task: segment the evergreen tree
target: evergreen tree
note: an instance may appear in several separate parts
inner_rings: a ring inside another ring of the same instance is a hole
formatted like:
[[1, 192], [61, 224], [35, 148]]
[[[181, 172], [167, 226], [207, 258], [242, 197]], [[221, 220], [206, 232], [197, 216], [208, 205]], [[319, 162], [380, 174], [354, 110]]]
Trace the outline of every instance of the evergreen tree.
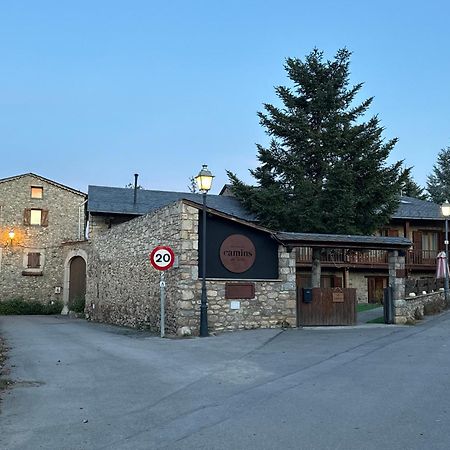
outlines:
[[370, 98], [355, 106], [351, 105], [363, 84], [349, 85], [349, 68], [351, 52], [344, 48], [338, 51], [333, 61], [324, 61], [322, 52], [315, 48], [303, 61], [296, 58], [287, 58], [285, 68], [294, 86], [290, 87], [278, 86], [275, 92], [284, 105], [280, 108], [269, 104], [264, 104], [265, 111], [257, 113], [261, 124], [271, 138], [269, 146], [257, 145], [260, 167], [250, 171], [257, 182], [257, 186], [247, 186], [229, 171], [228, 175], [234, 192], [247, 208], [255, 213], [263, 224], [273, 229], [304, 232], [367, 234], [388, 222], [390, 216], [398, 206], [398, 196], [410, 169], [401, 170], [402, 161], [387, 166], [386, 161], [397, 140], [384, 141], [382, 134], [383, 130], [377, 116], [363, 122], [363, 117], [372, 102]]
[[424, 188], [423, 188], [415, 182], [410, 173], [403, 184], [401, 194], [404, 196], [416, 198], [422, 200], [427, 200], [428, 198], [427, 194], [424, 192]]
[[438, 155], [436, 164], [433, 167], [432, 174], [427, 177], [427, 190], [432, 201], [440, 205], [447, 200], [450, 200], [450, 146], [445, 148], [441, 149]]

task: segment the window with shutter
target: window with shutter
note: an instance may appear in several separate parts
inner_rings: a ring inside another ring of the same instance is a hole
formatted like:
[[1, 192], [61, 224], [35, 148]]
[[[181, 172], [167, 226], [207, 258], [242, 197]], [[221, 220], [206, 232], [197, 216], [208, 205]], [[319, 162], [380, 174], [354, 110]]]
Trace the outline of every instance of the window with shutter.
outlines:
[[29, 253], [28, 254], [28, 265], [27, 267], [31, 269], [36, 269], [40, 268], [40, 253], [35, 252], [31, 252]]

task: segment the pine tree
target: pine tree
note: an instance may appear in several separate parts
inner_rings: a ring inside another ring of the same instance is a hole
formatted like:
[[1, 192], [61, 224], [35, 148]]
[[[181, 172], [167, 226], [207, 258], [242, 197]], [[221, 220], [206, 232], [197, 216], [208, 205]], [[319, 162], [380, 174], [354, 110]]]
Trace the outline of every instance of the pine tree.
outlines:
[[290, 231], [327, 233], [368, 234], [387, 222], [397, 207], [401, 187], [409, 173], [409, 169], [401, 170], [402, 161], [387, 166], [386, 161], [397, 140], [384, 141], [382, 134], [383, 130], [376, 115], [365, 122], [363, 117], [372, 102], [370, 98], [355, 106], [351, 105], [362, 87], [362, 83], [349, 87], [349, 68], [351, 52], [344, 48], [339, 50], [333, 61], [324, 61], [322, 52], [315, 48], [303, 61], [296, 58], [287, 58], [285, 68], [293, 87], [278, 86], [275, 91], [283, 104], [281, 108], [264, 103], [265, 112], [258, 112], [260, 123], [271, 138], [268, 148], [257, 144], [259, 167], [250, 171], [258, 186], [247, 186], [232, 173], [228, 172], [233, 191], [246, 207], [258, 216], [262, 224], [273, 229]]
[[424, 190], [420, 185], [415, 182], [411, 175], [412, 174], [409, 174], [402, 186], [402, 189], [401, 194], [404, 196], [416, 198], [422, 200], [426, 200], [429, 198], [428, 197]]
[[450, 200], [450, 146], [445, 148], [441, 149], [438, 155], [436, 164], [433, 167], [432, 174], [427, 177], [427, 190], [432, 201], [440, 205], [447, 200]]

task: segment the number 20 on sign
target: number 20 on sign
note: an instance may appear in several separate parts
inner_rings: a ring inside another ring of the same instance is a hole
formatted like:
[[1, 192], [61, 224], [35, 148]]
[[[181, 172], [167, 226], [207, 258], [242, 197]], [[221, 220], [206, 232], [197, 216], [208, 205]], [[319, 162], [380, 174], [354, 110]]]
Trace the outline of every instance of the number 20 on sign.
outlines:
[[159, 246], [154, 248], [150, 254], [150, 262], [154, 268], [158, 270], [163, 271], [167, 270], [173, 266], [175, 260], [175, 256], [173, 251], [170, 247], [166, 246]]

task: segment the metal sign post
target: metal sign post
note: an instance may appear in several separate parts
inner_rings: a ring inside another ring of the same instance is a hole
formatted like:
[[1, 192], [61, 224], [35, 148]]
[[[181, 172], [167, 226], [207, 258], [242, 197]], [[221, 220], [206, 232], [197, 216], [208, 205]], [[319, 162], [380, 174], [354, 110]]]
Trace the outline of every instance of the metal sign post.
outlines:
[[165, 284], [166, 286], [165, 279], [165, 272], [161, 270], [160, 275], [160, 329], [161, 333], [160, 334], [161, 338], [164, 338], [165, 334]]
[[173, 266], [175, 260], [175, 256], [173, 251], [170, 247], [164, 246], [159, 246], [154, 248], [149, 256], [151, 265], [160, 272], [160, 334], [162, 339], [165, 335], [165, 288], [166, 284], [165, 279], [165, 271], [169, 269]]

